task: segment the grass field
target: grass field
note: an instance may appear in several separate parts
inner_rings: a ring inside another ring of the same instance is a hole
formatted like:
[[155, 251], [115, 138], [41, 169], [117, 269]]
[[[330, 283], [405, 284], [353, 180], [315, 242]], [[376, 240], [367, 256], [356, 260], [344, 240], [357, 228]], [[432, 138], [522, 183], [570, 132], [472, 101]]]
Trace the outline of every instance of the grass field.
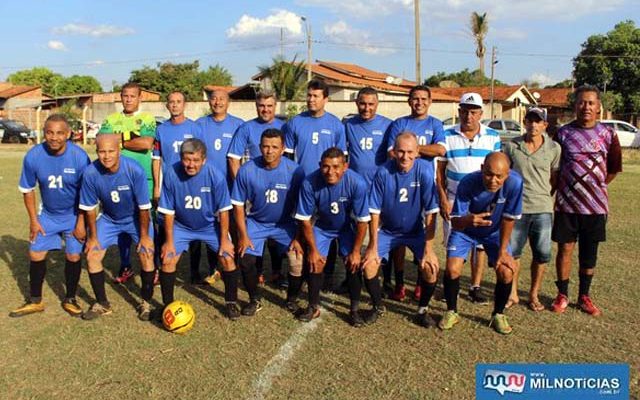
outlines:
[[[637, 153], [626, 153], [624, 171], [610, 187], [611, 211], [608, 228], [608, 241], [601, 248], [592, 294], [605, 315], [594, 319], [571, 307], [564, 316], [548, 312], [532, 313], [523, 304], [507, 311], [515, 331], [509, 338], [498, 335], [488, 325], [491, 307], [470, 304], [463, 289], [459, 307], [464, 320], [449, 332], [422, 329], [410, 321], [417, 304], [386, 301], [389, 312], [376, 325], [354, 330], [345, 321], [348, 311], [348, 298], [332, 295], [323, 297], [325, 310], [320, 319], [305, 325], [294, 320], [283, 308], [283, 292], [266, 287], [264, 308], [255, 318], [229, 322], [223, 315], [222, 283], [210, 289], [179, 284], [175, 296], [192, 304], [197, 314], [196, 327], [185, 336], [169, 334], [155, 324], [138, 322], [133, 306], [139, 301], [139, 283], [123, 286], [107, 285], [107, 293], [115, 309], [114, 314], [91, 322], [70, 318], [58, 305], [64, 293], [62, 271], [65, 264], [61, 253], [51, 253], [44, 292], [46, 312], [18, 319], [8, 318], [8, 312], [21, 303], [28, 292], [27, 219], [17, 184], [25, 147], [2, 145], [0, 151], [0, 333], [5, 353], [0, 362], [0, 398], [13, 399], [169, 399], [178, 398], [201, 399], [470, 399], [474, 397], [474, 365], [480, 362], [558, 362], [567, 363], [614, 362], [631, 364], [631, 398], [640, 398], [640, 323], [638, 264], [640, 241], [640, 158]], [[542, 301], [549, 306], [555, 294], [553, 271], [545, 276]], [[93, 297], [87, 275], [83, 273], [78, 299], [85, 307]], [[109, 276], [117, 271], [117, 253], [110, 251], [106, 264]], [[528, 289], [528, 253], [524, 257], [521, 289]], [[577, 272], [574, 268], [569, 296], [573, 302], [577, 296]], [[484, 286], [491, 291], [496, 278], [487, 272]], [[445, 303], [434, 302], [434, 313], [441, 316]], [[184, 262], [179, 271], [179, 282], [188, 278]], [[462, 287], [467, 288], [469, 270], [465, 270]], [[411, 266], [407, 282], [415, 281]], [[160, 292], [156, 289], [155, 299], [160, 302]]]

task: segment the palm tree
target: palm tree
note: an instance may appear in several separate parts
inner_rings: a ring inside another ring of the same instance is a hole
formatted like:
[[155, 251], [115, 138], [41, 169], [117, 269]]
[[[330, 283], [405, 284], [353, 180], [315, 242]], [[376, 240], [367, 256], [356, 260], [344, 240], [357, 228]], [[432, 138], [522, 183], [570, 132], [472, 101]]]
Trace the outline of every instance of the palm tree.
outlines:
[[306, 87], [306, 68], [304, 63], [296, 61], [297, 56], [291, 61], [286, 61], [282, 56], [274, 57], [272, 65], [268, 66], [263, 65], [258, 67], [261, 74], [270, 81], [272, 89], [280, 101], [286, 101], [300, 99]]
[[485, 38], [489, 29], [487, 13], [479, 14], [476, 12], [472, 12], [470, 19], [470, 27], [471, 33], [476, 43], [476, 55], [479, 60], [479, 68], [480, 74], [483, 78], [485, 76], [484, 71], [485, 67], [484, 62], [484, 57], [486, 50], [484, 43]]

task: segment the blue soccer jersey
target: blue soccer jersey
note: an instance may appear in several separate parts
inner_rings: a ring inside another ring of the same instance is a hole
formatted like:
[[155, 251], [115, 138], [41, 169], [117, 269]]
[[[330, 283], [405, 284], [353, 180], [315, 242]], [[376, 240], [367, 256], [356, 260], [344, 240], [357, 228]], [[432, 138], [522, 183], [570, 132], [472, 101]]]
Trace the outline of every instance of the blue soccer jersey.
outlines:
[[171, 166], [176, 162], [180, 161], [180, 149], [183, 142], [188, 139], [193, 138], [201, 139], [200, 130], [199, 126], [192, 120], [187, 119], [179, 124], [173, 124], [170, 120], [157, 126], [156, 130], [155, 143], [152, 158], [162, 160], [164, 166]]
[[346, 152], [346, 142], [344, 126], [339, 119], [332, 114], [326, 112], [320, 117], [313, 117], [307, 112], [303, 112], [286, 123], [283, 128], [285, 136], [285, 143], [286, 151], [294, 154], [296, 162], [300, 164], [307, 175], [313, 172], [318, 168], [322, 153], [330, 147], [337, 147]]
[[378, 115], [373, 118], [366, 121], [359, 116], [348, 119], [345, 123], [345, 130], [348, 147], [349, 157], [349, 167], [361, 175], [370, 185], [378, 167], [384, 163], [387, 157], [387, 152], [384, 140], [385, 133], [391, 123], [391, 119]]
[[261, 156], [260, 145], [261, 136], [264, 131], [268, 129], [276, 129], [281, 130], [284, 124], [282, 120], [276, 118], [272, 121], [267, 123], [258, 118], [255, 118], [240, 125], [235, 134], [231, 142], [227, 155], [229, 158], [240, 159], [248, 153], [249, 158], [252, 159]]
[[502, 218], [519, 219], [522, 213], [522, 205], [523, 183], [521, 176], [516, 172], [512, 170], [501, 188], [496, 192], [488, 192], [484, 185], [481, 171], [469, 173], [460, 181], [451, 213], [451, 218], [462, 217], [471, 213], [475, 214], [487, 212], [491, 212], [491, 226], [483, 227], [468, 227], [462, 231], [472, 238], [484, 238], [499, 230]]
[[[388, 151], [392, 150], [397, 136], [401, 133], [407, 131], [414, 133], [417, 136], [419, 145], [423, 145], [440, 144], [444, 146], [445, 140], [443, 125], [441, 121], [430, 115], [424, 119], [417, 119], [410, 116], [406, 116], [399, 118], [392, 122], [389, 128], [386, 145]], [[425, 158], [430, 161], [433, 161], [433, 158]]]
[[399, 171], [395, 160], [389, 160], [379, 168], [375, 175], [369, 198], [369, 205], [371, 214], [380, 214], [381, 229], [393, 235], [420, 234], [423, 230], [423, 214], [435, 213], [439, 211], [438, 195], [434, 179], [434, 171], [432, 165], [425, 160], [417, 159], [411, 169], [405, 173]]
[[279, 165], [273, 169], [265, 169], [262, 156], [248, 162], [241, 167], [234, 183], [231, 199], [233, 205], [245, 206], [246, 202], [250, 202], [251, 206], [247, 210], [247, 216], [261, 223], [284, 223], [293, 222], [293, 215], [300, 185], [305, 176], [301, 167], [294, 162], [286, 158], [281, 158]]
[[161, 197], [159, 202], [158, 211], [164, 214], [175, 215], [175, 224], [190, 230], [202, 230], [214, 227], [215, 217], [218, 212], [230, 210], [232, 207], [225, 177], [210, 164], [205, 163], [199, 173], [194, 176], [187, 175], [180, 161], [165, 170]]
[[68, 141], [64, 153], [57, 156], [49, 153], [46, 143], [38, 145], [28, 151], [23, 161], [23, 167], [19, 183], [19, 190], [23, 193], [29, 193], [39, 185], [43, 211], [53, 216], [68, 215], [76, 215], [82, 177], [83, 173], [91, 161], [83, 149]]
[[105, 169], [98, 160], [94, 161], [86, 170], [84, 174], [80, 194], [80, 209], [88, 211], [97, 209], [99, 202], [102, 206], [102, 217], [107, 219], [116, 224], [129, 224], [138, 218], [138, 209], [146, 210], [151, 208], [149, 194], [145, 172], [136, 161], [124, 156], [120, 156], [120, 162], [118, 170], [112, 173]]
[[338, 232], [350, 228], [352, 217], [361, 222], [370, 221], [369, 209], [367, 200], [368, 186], [362, 177], [352, 170], [347, 170], [340, 181], [334, 185], [327, 184], [319, 169], [306, 178], [301, 186], [295, 218], [299, 220], [310, 220], [312, 216], [316, 216], [315, 226], [325, 231]]
[[201, 117], [195, 122], [200, 126], [201, 132], [201, 138], [205, 143], [207, 147], [207, 160], [221, 172], [227, 178], [227, 155], [231, 142], [236, 131], [243, 122], [240, 118], [227, 114], [224, 120], [220, 121], [215, 121], [212, 115]]

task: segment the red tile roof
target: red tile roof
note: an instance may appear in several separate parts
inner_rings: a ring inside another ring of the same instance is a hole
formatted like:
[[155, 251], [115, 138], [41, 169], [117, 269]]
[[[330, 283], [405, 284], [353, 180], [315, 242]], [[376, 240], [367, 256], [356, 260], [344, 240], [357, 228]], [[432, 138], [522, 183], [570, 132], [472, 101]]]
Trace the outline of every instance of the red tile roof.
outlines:
[[0, 98], [8, 99], [9, 98], [28, 92], [39, 89], [41, 87], [37, 86], [11, 86], [9, 87], [4, 89], [0, 91]]
[[[490, 86], [475, 86], [473, 87], [443, 88], [431, 88], [432, 93], [437, 93], [444, 94], [456, 97], [458, 101], [463, 93], [474, 92], [480, 94], [484, 101], [489, 101], [490, 97]], [[509, 86], [494, 86], [494, 101], [505, 101], [522, 87], [522, 85], [513, 85]]]
[[569, 94], [574, 90], [570, 88], [548, 88], [546, 89], [531, 89], [531, 91], [535, 96], [536, 91], [540, 96], [538, 100], [538, 104], [542, 106], [570, 107], [568, 99]]

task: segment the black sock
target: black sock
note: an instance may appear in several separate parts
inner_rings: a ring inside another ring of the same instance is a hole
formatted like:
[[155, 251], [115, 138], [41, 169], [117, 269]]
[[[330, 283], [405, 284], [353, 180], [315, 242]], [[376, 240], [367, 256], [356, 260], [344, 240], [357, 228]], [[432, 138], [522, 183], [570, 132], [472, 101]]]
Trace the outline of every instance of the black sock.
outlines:
[[353, 273], [347, 269], [346, 274], [346, 278], [349, 291], [350, 302], [352, 311], [356, 311], [359, 307], [360, 298], [361, 294], [362, 280], [362, 272], [363, 271], [359, 270], [355, 273]]
[[444, 282], [444, 293], [447, 304], [447, 309], [457, 312], [457, 302], [460, 285], [459, 278], [452, 279], [445, 273]]
[[258, 276], [263, 274], [264, 268], [264, 261], [262, 256], [260, 257], [256, 257], [255, 265], [256, 273]]
[[213, 275], [214, 274], [218, 264], [218, 257], [216, 253], [211, 249], [207, 246], [206, 249], [207, 260], [209, 269], [209, 275]]
[[95, 295], [97, 302], [104, 305], [109, 304], [106, 296], [105, 287], [105, 277], [104, 270], [96, 273], [89, 272], [89, 276], [91, 285]]
[[168, 272], [160, 271], [160, 279], [162, 298], [164, 306], [166, 306], [174, 301], [174, 289], [176, 278], [176, 272]]
[[283, 256], [278, 249], [278, 245], [274, 242], [268, 242], [268, 250], [270, 255], [271, 263], [271, 268], [272, 274], [281, 273], [283, 261]]
[[39, 303], [42, 299], [42, 289], [46, 272], [46, 259], [41, 261], [31, 261], [30, 264], [29, 274], [30, 288], [30, 297], [32, 302]]
[[289, 285], [287, 289], [287, 301], [296, 301], [299, 295], [303, 281], [302, 276], [294, 276], [289, 273], [288, 276], [288, 281]]
[[565, 279], [567, 280], [559, 280], [555, 282], [559, 292], [560, 293], [566, 296], [568, 296], [568, 293], [569, 279]]
[[250, 255], [245, 254], [242, 258], [240, 263], [241, 267], [241, 271], [244, 285], [246, 290], [249, 295], [251, 301], [259, 301], [258, 282], [258, 274], [256, 266], [257, 262], [257, 257]]
[[419, 307], [428, 307], [430, 301], [432, 297], [436, 287], [436, 283], [428, 283], [425, 279], [420, 279], [420, 284], [421, 290], [419, 302]]
[[584, 295], [588, 297], [590, 288], [593, 275], [588, 275], [583, 273], [579, 273], [579, 296], [580, 296]]
[[238, 281], [240, 274], [240, 270], [236, 269], [232, 271], [223, 271], [222, 275], [225, 286], [225, 303], [237, 303]]
[[394, 274], [395, 276], [395, 286], [398, 288], [402, 286], [404, 286], [404, 270], [400, 270], [396, 269]]
[[512, 286], [512, 282], [508, 283], [497, 282], [495, 287], [494, 296], [494, 308], [493, 315], [498, 314], [496, 313], [502, 314], [508, 301], [511, 292]]
[[75, 298], [79, 281], [81, 274], [81, 262], [80, 260], [72, 262], [73, 261], [65, 260], [65, 267], [64, 271], [66, 287], [66, 298], [70, 299]]
[[201, 253], [201, 241], [194, 241], [189, 244], [190, 269], [190, 276], [192, 280], [196, 280], [200, 278], [200, 274], [199, 269], [200, 269]]
[[337, 240], [332, 240], [330, 244], [329, 251], [326, 259], [326, 263], [324, 269], [324, 273], [328, 279], [332, 279], [333, 274], [335, 270], [335, 266], [337, 257]]
[[319, 307], [320, 301], [320, 290], [322, 286], [323, 282], [324, 275], [321, 273], [317, 274], [317, 273], [310, 274], [309, 287], [309, 306], [315, 308]]
[[381, 289], [379, 280], [377, 276], [373, 277], [375, 278], [369, 279], [365, 278], [364, 282], [367, 290], [372, 299], [373, 306], [377, 308], [381, 306]]
[[153, 296], [154, 285], [155, 271], [146, 271], [142, 270], [141, 273], [141, 296], [143, 300], [149, 302]]
[[383, 259], [381, 264], [381, 268], [383, 273], [383, 282], [384, 286], [391, 286], [392, 263], [388, 261], [385, 259]]

